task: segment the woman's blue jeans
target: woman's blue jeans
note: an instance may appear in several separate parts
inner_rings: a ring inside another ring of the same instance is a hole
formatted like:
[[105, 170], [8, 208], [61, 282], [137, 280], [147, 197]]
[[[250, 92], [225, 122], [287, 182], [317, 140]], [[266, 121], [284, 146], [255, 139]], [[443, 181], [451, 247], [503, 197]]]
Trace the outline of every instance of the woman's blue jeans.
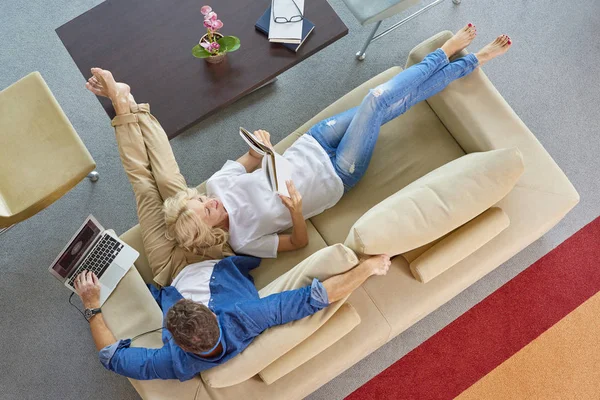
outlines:
[[470, 73], [478, 66], [478, 60], [473, 54], [469, 54], [450, 63], [446, 55], [440, 48], [428, 55], [420, 62], [403, 71], [387, 82], [369, 91], [359, 106], [326, 119], [314, 125], [307, 133], [315, 138], [328, 154], [338, 175], [343, 180], [345, 192], [355, 186], [365, 173], [368, 166], [382, 125], [406, 112], [411, 106], [436, 94], [445, 88], [449, 83]]

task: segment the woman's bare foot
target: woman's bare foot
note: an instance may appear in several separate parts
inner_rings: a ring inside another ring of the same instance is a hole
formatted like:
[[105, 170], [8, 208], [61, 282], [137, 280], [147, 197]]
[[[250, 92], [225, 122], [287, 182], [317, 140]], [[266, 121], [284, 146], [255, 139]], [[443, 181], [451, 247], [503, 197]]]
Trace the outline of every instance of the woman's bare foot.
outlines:
[[368, 257], [360, 260], [360, 267], [368, 269], [371, 275], [386, 275], [388, 271], [391, 264], [390, 256], [383, 254]]
[[475, 37], [477, 33], [475, 25], [469, 23], [464, 27], [457, 32], [453, 37], [447, 40], [441, 48], [449, 58], [465, 48], [470, 44]]
[[86, 84], [86, 88], [96, 95], [108, 97], [112, 101], [116, 114], [125, 114], [130, 112], [131, 101], [134, 101], [133, 97], [130, 92], [130, 88], [127, 84], [115, 81], [110, 71], [99, 68], [92, 68], [91, 71], [93, 75]]
[[490, 60], [507, 52], [511, 46], [512, 42], [509, 36], [505, 35], [500, 35], [500, 36], [480, 50], [480, 51], [474, 54], [479, 61], [479, 66], [481, 66]]

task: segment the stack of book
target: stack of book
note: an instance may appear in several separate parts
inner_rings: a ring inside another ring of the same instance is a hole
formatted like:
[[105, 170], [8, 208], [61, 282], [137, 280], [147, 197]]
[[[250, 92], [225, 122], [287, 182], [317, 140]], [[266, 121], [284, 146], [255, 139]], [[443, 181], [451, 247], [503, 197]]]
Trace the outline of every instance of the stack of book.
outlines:
[[275, 22], [275, 18], [283, 19], [284, 18], [291, 19], [295, 16], [304, 14], [304, 0], [272, 0], [272, 3], [258, 20], [255, 25], [257, 30], [267, 35], [270, 42], [277, 43], [281, 43], [287, 48], [295, 52], [297, 52], [307, 38], [314, 29], [314, 24], [306, 18], [296, 22], [279, 23]]

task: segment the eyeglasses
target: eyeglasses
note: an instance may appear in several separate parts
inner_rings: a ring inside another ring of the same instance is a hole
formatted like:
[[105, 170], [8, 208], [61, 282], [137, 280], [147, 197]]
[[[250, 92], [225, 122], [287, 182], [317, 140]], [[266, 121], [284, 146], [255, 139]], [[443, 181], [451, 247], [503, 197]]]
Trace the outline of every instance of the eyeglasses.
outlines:
[[295, 6], [298, 11], [299, 14], [293, 16], [289, 18], [285, 17], [275, 17], [275, 10], [274, 6], [277, 1], [278, 0], [274, 0], [272, 4], [273, 10], [273, 14], [274, 18], [273, 19], [275, 23], [286, 23], [299, 22], [303, 20], [303, 17], [302, 12], [294, 0], [291, 0]]

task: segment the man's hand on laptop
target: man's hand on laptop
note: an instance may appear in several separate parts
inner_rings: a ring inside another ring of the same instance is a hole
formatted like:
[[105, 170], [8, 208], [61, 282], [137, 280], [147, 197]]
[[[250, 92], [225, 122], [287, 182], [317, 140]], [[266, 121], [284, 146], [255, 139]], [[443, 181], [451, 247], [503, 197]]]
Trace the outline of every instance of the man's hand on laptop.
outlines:
[[79, 295], [85, 308], [100, 308], [100, 285], [97, 277], [92, 271], [84, 271], [78, 275], [74, 282], [74, 286], [78, 295]]

